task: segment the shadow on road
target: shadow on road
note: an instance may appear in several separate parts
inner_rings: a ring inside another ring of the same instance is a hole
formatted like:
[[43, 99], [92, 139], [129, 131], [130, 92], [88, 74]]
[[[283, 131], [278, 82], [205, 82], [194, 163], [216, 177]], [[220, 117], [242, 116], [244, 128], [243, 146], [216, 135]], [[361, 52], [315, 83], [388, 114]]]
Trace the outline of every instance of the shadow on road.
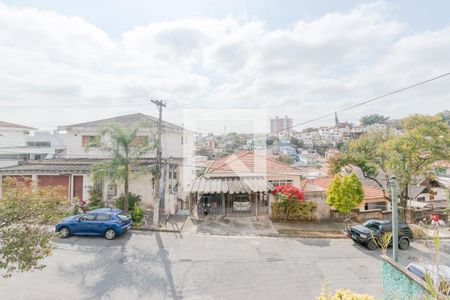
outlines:
[[131, 249], [126, 247], [131, 237], [131, 233], [127, 233], [113, 241], [102, 240], [96, 237], [81, 237], [71, 241], [71, 239], [63, 240], [59, 239], [56, 243], [69, 244], [76, 246], [94, 245], [102, 248], [95, 252], [94, 259], [90, 259], [84, 263], [80, 263], [73, 266], [63, 266], [59, 267], [62, 279], [78, 282], [80, 288], [87, 299], [94, 299], [113, 298], [117, 297], [116, 292], [131, 298], [137, 297], [146, 299], [151, 298], [154, 293], [155, 297], [166, 294], [167, 284], [172, 289], [174, 285], [172, 277], [164, 278], [159, 270], [160, 266], [159, 262], [162, 262], [167, 274], [167, 265], [171, 265], [167, 261], [167, 257], [159, 251], [156, 255], [153, 249], [146, 250], [140, 249]]
[[171, 263], [168, 257], [168, 252], [164, 247], [164, 245], [159, 232], [156, 232], [155, 237], [157, 242], [158, 248], [158, 255], [164, 267], [166, 277], [169, 288], [173, 299], [178, 300], [179, 298], [178, 294], [177, 293], [171, 269]]
[[[399, 249], [398, 253], [399, 257], [399, 263], [405, 266], [412, 262], [417, 262], [428, 263], [433, 262], [434, 257], [433, 252], [430, 247], [424, 245], [422, 241], [417, 241], [412, 243], [410, 247], [406, 250]], [[353, 246], [357, 249], [363, 253], [376, 259], [381, 261], [381, 257], [382, 253], [381, 249], [374, 250], [370, 250], [366, 247], [356, 242], [353, 242]], [[386, 251], [386, 256], [393, 257], [391, 245]], [[450, 261], [444, 261], [447, 265]]]
[[304, 245], [311, 246], [323, 247], [327, 247], [331, 245], [330, 240], [328, 239], [302, 239], [300, 238], [295, 240]]

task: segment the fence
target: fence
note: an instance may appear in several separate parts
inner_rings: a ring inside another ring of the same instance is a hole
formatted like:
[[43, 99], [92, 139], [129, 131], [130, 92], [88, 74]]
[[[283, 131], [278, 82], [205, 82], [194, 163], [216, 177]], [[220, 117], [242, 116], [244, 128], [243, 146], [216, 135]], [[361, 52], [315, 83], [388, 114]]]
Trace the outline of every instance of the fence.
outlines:
[[[349, 217], [353, 220], [357, 221], [358, 222], [362, 222], [371, 219], [383, 219], [390, 220], [391, 218], [391, 211], [383, 211], [380, 209], [376, 209], [361, 211], [358, 209], [354, 209], [349, 215]], [[334, 221], [343, 221], [346, 219], [346, 215], [343, 214], [338, 212], [337, 210], [331, 209], [330, 212], [330, 219]]]

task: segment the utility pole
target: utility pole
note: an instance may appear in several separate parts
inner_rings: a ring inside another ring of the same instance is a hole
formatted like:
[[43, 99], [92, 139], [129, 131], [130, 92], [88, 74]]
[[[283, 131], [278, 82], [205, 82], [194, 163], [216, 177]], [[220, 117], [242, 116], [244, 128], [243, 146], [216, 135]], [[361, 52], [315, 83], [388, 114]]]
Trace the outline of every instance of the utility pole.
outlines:
[[154, 204], [154, 208], [153, 225], [159, 225], [159, 216], [160, 204], [161, 196], [164, 197], [163, 193], [161, 191], [160, 178], [162, 174], [161, 170], [162, 164], [161, 160], [162, 160], [161, 138], [162, 134], [162, 109], [166, 107], [166, 103], [160, 100], [151, 100], [157, 107], [159, 112], [158, 127], [157, 153], [157, 158], [156, 167], [157, 169], [154, 187], [155, 187], [154, 198], [155, 199]]
[[391, 187], [392, 215], [392, 223], [391, 221], [392, 229], [392, 236], [393, 256], [393, 260], [398, 263], [398, 209], [397, 192], [398, 188], [397, 184], [397, 180], [396, 176], [391, 176], [390, 181]]

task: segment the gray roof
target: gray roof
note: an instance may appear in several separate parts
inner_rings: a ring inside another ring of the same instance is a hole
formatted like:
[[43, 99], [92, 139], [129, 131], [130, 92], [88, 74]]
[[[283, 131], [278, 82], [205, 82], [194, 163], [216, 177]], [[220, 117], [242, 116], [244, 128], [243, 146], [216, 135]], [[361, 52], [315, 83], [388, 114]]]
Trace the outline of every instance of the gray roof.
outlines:
[[[110, 124], [120, 124], [127, 127], [134, 127], [138, 126], [156, 128], [157, 126], [158, 119], [152, 116], [140, 113], [125, 115], [94, 121], [63, 126], [58, 127], [59, 130], [66, 130], [74, 128], [101, 128]], [[182, 130], [183, 128], [170, 122], [162, 121], [163, 128], [177, 130]]]
[[0, 168], [0, 175], [11, 175], [22, 174], [26, 175], [39, 174], [56, 174], [67, 173], [90, 174], [90, 169], [92, 164], [81, 163], [57, 164], [49, 164], [43, 163], [41, 164], [23, 164], [15, 166]]
[[[91, 172], [91, 168], [94, 163], [101, 162], [103, 159], [52, 159], [48, 160], [31, 160], [18, 165], [0, 168], [0, 175], [20, 175], [47, 174], [64, 174], [68, 173], [73, 174], [88, 174]], [[141, 171], [155, 163], [155, 159], [142, 159], [142, 164], [133, 169], [133, 171]], [[173, 159], [172, 162], [178, 162], [180, 159]]]
[[191, 193], [195, 192], [212, 194], [225, 193], [234, 194], [256, 192], [266, 192], [271, 191], [274, 189], [273, 185], [266, 181], [263, 177], [231, 178], [212, 178], [198, 177], [194, 182], [191, 189]]
[[13, 128], [19, 128], [24, 129], [35, 130], [36, 128], [26, 126], [12, 123], [1, 121], [0, 122], [0, 127]]
[[427, 186], [414, 186], [410, 185], [408, 188], [408, 195], [409, 199], [414, 199], [420, 194], [427, 190], [428, 190]]

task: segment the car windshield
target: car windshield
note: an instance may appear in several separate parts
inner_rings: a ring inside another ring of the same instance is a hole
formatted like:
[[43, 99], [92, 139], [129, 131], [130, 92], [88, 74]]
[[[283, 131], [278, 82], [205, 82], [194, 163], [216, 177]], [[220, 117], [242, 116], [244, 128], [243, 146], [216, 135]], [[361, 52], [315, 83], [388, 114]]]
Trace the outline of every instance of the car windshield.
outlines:
[[117, 213], [117, 217], [122, 221], [125, 221], [129, 219], [130, 218], [126, 215], [122, 213], [118, 214]]
[[363, 224], [363, 226], [364, 226], [370, 229], [377, 231], [380, 229], [380, 224], [377, 223], [372, 221], [368, 221]]

